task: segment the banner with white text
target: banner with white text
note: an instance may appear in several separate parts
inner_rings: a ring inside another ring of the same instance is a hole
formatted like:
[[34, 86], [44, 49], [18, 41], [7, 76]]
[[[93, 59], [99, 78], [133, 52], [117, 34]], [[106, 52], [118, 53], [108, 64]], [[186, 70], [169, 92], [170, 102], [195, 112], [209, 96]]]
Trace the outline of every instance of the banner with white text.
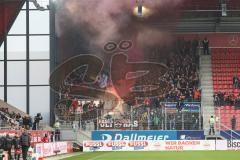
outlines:
[[176, 140], [156, 141], [126, 141], [123, 140], [119, 141], [84, 141], [83, 144], [83, 151], [85, 152], [98, 151], [177, 151], [196, 150], [215, 150], [215, 141], [213, 140]]

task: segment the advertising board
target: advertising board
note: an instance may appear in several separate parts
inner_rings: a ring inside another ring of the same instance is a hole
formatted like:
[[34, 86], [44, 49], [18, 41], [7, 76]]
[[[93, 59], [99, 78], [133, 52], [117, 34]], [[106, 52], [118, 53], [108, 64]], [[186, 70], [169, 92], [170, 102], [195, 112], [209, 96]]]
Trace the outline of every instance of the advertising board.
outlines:
[[205, 131], [177, 131], [177, 139], [180, 140], [203, 140], [205, 139], [204, 132]]
[[68, 153], [68, 142], [54, 142], [56, 143], [52, 142], [54, 143], [39, 143], [35, 145], [35, 154], [36, 152], [39, 156], [46, 157], [56, 155], [56, 153], [59, 154], [63, 154]]
[[217, 141], [216, 142], [216, 150], [240, 150], [240, 140], [219, 140]]
[[119, 141], [84, 141], [83, 144], [83, 150], [84, 152], [97, 151], [144, 151], [177, 151], [196, 150], [215, 150], [215, 141], [213, 140], [176, 140], [156, 141], [148, 141], [144, 140], [138, 141], [128, 141], [123, 140]]
[[[198, 102], [185, 102], [183, 103], [183, 107], [182, 111], [187, 112], [194, 112], [198, 113], [200, 110], [201, 104]], [[167, 102], [165, 103], [164, 104], [165, 108], [166, 106], [166, 111], [177, 112], [176, 105], [178, 104], [175, 102]]]
[[136, 120], [131, 121], [130, 119], [99, 119], [98, 121], [98, 125], [100, 130], [104, 129], [105, 130], [109, 130], [113, 129], [124, 130], [134, 129], [138, 128], [138, 121]]
[[156, 131], [152, 130], [144, 131], [130, 130], [132, 131], [93, 131], [92, 134], [92, 140], [127, 140], [132, 141], [132, 140], [136, 141], [141, 140], [177, 140], [177, 132], [175, 131]]

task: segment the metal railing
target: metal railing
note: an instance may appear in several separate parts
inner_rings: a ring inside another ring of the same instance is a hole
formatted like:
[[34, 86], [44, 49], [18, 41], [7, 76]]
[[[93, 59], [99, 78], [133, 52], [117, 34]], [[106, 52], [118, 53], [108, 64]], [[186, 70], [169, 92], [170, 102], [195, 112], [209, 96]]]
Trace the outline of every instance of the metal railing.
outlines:
[[[100, 130], [110, 129], [119, 130], [123, 129], [126, 130], [202, 130], [202, 122], [201, 107], [199, 102], [185, 102], [185, 106], [179, 111], [176, 107], [176, 102], [161, 102], [159, 106], [146, 106], [142, 105], [134, 106], [129, 106], [121, 112], [103, 109], [98, 109], [95, 113], [94, 117], [87, 118], [83, 115], [90, 115], [86, 113], [78, 113], [71, 111], [70, 117], [65, 117], [57, 112], [56, 113], [56, 118], [61, 122], [61, 128], [71, 129], [77, 128], [83, 131]], [[100, 127], [99, 120], [104, 123], [104, 120], [106, 120], [106, 126]], [[123, 127], [128, 125], [122, 125], [127, 122], [130, 125], [127, 127]], [[137, 127], [132, 125], [136, 122], [138, 123]], [[109, 127], [110, 124], [113, 127]], [[67, 108], [63, 110], [67, 110]], [[89, 111], [92, 112], [93, 110]]]
[[[221, 136], [221, 132], [222, 132], [227, 135], [231, 137], [230, 138], [231, 140], [236, 139], [240, 139], [240, 134], [228, 127], [223, 124], [220, 124], [220, 128], [219, 132], [220, 130], [220, 134]], [[225, 128], [225, 130], [222, 130], [221, 128]]]
[[[215, 108], [216, 116], [216, 129], [219, 133], [220, 136], [222, 136], [221, 133], [226, 135], [226, 136], [230, 137], [231, 140], [236, 139], [240, 139], [240, 134], [228, 126], [224, 124], [223, 124], [222, 120], [223, 122], [223, 118], [227, 118], [222, 115], [219, 107], [217, 107]], [[228, 124], [227, 122], [227, 124], [231, 125], [230, 120]], [[236, 115], [234, 114], [228, 113], [231, 115]], [[232, 116], [228, 116], [228, 118], [230, 117]], [[224, 138], [226, 138], [225, 136]]]

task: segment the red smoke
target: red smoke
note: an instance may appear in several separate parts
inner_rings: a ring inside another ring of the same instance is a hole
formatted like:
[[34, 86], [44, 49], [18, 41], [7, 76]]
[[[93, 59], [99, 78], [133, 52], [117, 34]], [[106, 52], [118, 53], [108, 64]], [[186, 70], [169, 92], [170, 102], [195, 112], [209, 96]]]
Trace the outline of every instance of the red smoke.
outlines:
[[[133, 15], [133, 10], [137, 5], [135, 0], [58, 0], [56, 16], [56, 28], [57, 36], [65, 35], [68, 39], [64, 41], [70, 44], [66, 50], [67, 53], [73, 42], [75, 37], [71, 35], [76, 33], [70, 33], [70, 38], [67, 36], [69, 31], [73, 28], [81, 33], [88, 42], [99, 48], [103, 48], [104, 44], [110, 41], [113, 41], [117, 43], [122, 40], [130, 40], [134, 43], [132, 47], [128, 52], [128, 59], [135, 61], [140, 61], [144, 59], [144, 55], [143, 51], [144, 47], [159, 45], [159, 44], [163, 46], [172, 42], [171, 32], [175, 29], [176, 20], [179, 14], [178, 10], [182, 5], [184, 0], [144, 0], [144, 6], [152, 12], [148, 17], [144, 18], [137, 17]], [[109, 88], [106, 90], [116, 96], [117, 101], [121, 100], [118, 93]], [[109, 62], [105, 63], [109, 65]]]

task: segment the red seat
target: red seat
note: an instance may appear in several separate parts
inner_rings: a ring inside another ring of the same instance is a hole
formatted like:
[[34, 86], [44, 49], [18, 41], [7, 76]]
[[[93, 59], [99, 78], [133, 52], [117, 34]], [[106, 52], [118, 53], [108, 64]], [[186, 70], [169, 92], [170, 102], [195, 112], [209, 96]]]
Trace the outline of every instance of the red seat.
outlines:
[[233, 110], [230, 110], [230, 112], [232, 115], [235, 114], [235, 109], [231, 109]]

